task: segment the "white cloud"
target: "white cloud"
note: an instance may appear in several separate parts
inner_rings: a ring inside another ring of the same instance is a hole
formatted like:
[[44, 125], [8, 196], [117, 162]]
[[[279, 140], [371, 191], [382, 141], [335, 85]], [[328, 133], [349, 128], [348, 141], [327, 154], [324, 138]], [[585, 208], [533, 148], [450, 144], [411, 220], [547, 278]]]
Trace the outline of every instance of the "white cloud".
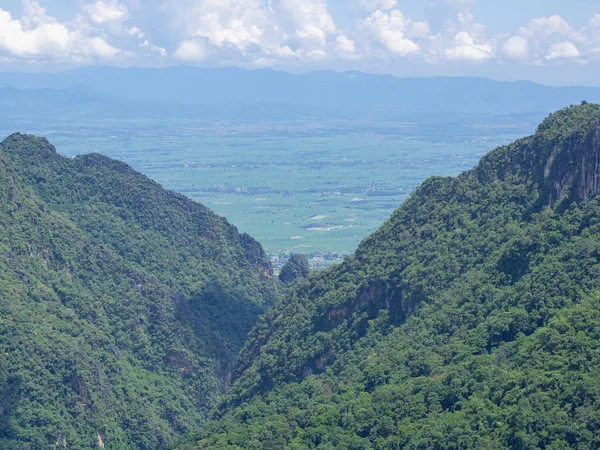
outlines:
[[187, 8], [181, 8], [181, 0], [167, 0], [165, 11], [169, 14], [174, 27], [182, 36], [177, 44], [176, 57], [181, 59], [191, 51], [190, 40], [202, 38], [216, 50], [210, 54], [232, 61], [249, 62], [254, 65], [265, 65], [292, 58], [298, 61], [324, 59], [329, 58], [329, 50], [333, 51], [337, 29], [324, 0], [271, 0], [267, 6], [263, 0], [187, 0]]
[[29, 30], [33, 28], [42, 23], [52, 22], [56, 21], [54, 19], [47, 16], [45, 9], [40, 6], [37, 1], [31, 0], [23, 0], [23, 12], [20, 22], [21, 20], [22, 25], [25, 30]]
[[576, 58], [580, 56], [580, 53], [577, 47], [571, 42], [566, 41], [552, 44], [549, 49], [546, 59], [551, 60], [565, 58]]
[[555, 16], [537, 18], [533, 19], [526, 27], [522, 27], [519, 29], [521, 33], [526, 36], [545, 37], [549, 37], [554, 34], [563, 35], [561, 36], [567, 35], [573, 31], [569, 24], [560, 16], [554, 15]]
[[526, 61], [529, 55], [529, 44], [527, 39], [521, 36], [512, 36], [504, 41], [502, 44], [502, 55], [506, 58], [510, 60], [521, 61]]
[[92, 2], [81, 5], [81, 12], [84, 14], [77, 16], [75, 24], [83, 31], [101, 36], [107, 36], [119, 41], [126, 50], [123, 51], [129, 56], [152, 57], [159, 55], [162, 57], [166, 56], [167, 52], [164, 48], [154, 45], [144, 32], [137, 27], [129, 24], [129, 12], [127, 6], [123, 3], [116, 0], [93, 0]]
[[454, 45], [444, 50], [445, 57], [450, 61], [479, 62], [487, 60], [494, 57], [494, 49], [490, 43], [486, 42], [476, 42], [474, 37], [466, 31], [460, 31], [455, 36], [454, 41]]
[[594, 14], [591, 18], [588, 25], [585, 30], [590, 37], [590, 43], [589, 41], [590, 49], [590, 56], [595, 59], [600, 55], [600, 14]]
[[190, 62], [203, 61], [208, 58], [212, 61], [227, 61], [228, 64], [247, 63], [260, 66], [269, 65], [274, 61], [299, 55], [287, 44], [284, 31], [278, 26], [275, 13], [264, 5], [263, 0], [164, 0], [161, 28], [172, 28], [175, 51], [173, 55], [176, 59]]
[[98, 37], [89, 37], [84, 39], [84, 44], [79, 50], [79, 54], [87, 56], [98, 56], [104, 58], [109, 59], [115, 56], [119, 52], [120, 51], [110, 45], [104, 40]]
[[439, 37], [443, 36], [453, 38], [453, 34], [460, 30], [456, 30], [456, 20], [460, 14], [466, 15], [470, 15], [470, 10], [473, 0], [423, 0], [425, 16], [433, 33]]
[[270, 4], [270, 8], [276, 15], [277, 24], [282, 27], [285, 33], [293, 34], [299, 39], [303, 41], [308, 41], [319, 45], [324, 46], [328, 37], [336, 32], [336, 26], [328, 10], [327, 5], [324, 0], [273, 0]]
[[447, 22], [443, 29], [429, 39], [428, 50], [426, 54], [426, 61], [432, 63], [478, 63], [493, 59], [496, 55], [496, 41], [487, 37], [485, 26], [476, 22], [474, 16], [468, 9], [471, 1], [447, 1], [446, 4], [464, 9], [455, 14], [454, 19]]
[[[475, 0], [442, 0], [445, 4], [459, 8], [464, 8], [473, 4]], [[431, 3], [435, 5], [435, 2], [431, 2]]]
[[0, 10], [0, 47], [8, 52], [18, 56], [40, 55], [44, 53], [59, 54], [66, 49], [71, 39], [69, 31], [64, 25], [56, 23], [45, 23], [28, 30], [17, 20], [13, 20], [8, 12]]
[[[536, 64], [543, 64], [552, 61], [571, 59], [593, 54], [590, 50], [593, 40], [593, 33], [590, 33], [591, 27], [587, 30], [585, 28], [580, 30], [573, 29], [565, 19], [558, 15], [534, 18], [525, 26], [519, 27], [515, 36], [505, 42], [505, 44], [512, 45], [513, 59]], [[517, 57], [519, 52], [523, 50], [517, 47], [518, 39], [522, 42], [527, 41], [527, 52], [521, 57]], [[505, 56], [510, 57], [510, 52], [504, 52]], [[592, 27], [593, 18], [590, 23]], [[503, 51], [508, 49], [503, 47]]]
[[194, 62], [199, 62], [204, 60], [208, 55], [208, 51], [206, 45], [202, 40], [198, 39], [193, 39], [180, 42], [175, 52], [175, 57], [183, 61]]
[[429, 31], [428, 25], [423, 22], [415, 22], [405, 18], [401, 11], [395, 10], [387, 13], [379, 10], [369, 16], [362, 24], [362, 29], [366, 30], [372, 36], [392, 54], [398, 56], [405, 56], [419, 52], [420, 48], [419, 44], [410, 38], [416, 38], [425, 36]]
[[356, 48], [355, 44], [353, 40], [349, 39], [344, 35], [341, 35], [337, 37], [336, 42], [336, 48], [342, 52], [348, 54], [352, 54], [356, 52]]
[[397, 4], [397, 0], [358, 0], [358, 5], [363, 9], [367, 11], [372, 12], [378, 10], [386, 11], [394, 8]]
[[285, 45], [283, 46], [275, 46], [271, 49], [270, 50], [272, 54], [277, 56], [284, 57], [291, 57], [296, 56], [296, 52], [293, 51], [289, 46]]
[[351, 60], [359, 59], [360, 57], [357, 51], [355, 43], [353, 40], [342, 34], [336, 38], [336, 52], [342, 59]]
[[141, 49], [149, 50], [151, 54], [158, 54], [162, 57], [167, 56], [167, 49], [154, 45], [146, 35], [138, 27], [134, 26], [128, 27], [122, 24], [122, 29], [124, 33], [130, 37], [136, 38], [138, 42], [138, 47]]
[[243, 52], [250, 44], [260, 44], [262, 38], [269, 21], [266, 12], [262, 7], [259, 0], [204, 0], [194, 3], [195, 7], [185, 10], [177, 11], [177, 1], [172, 1], [169, 9], [178, 15], [184, 28], [183, 32], [190, 38], [199, 37], [206, 38], [214, 45], [218, 46], [233, 45]]
[[39, 59], [49, 58], [61, 61], [69, 60], [81, 62], [96, 58], [105, 59], [114, 58], [120, 50], [112, 46], [103, 39], [97, 36], [87, 36], [79, 30], [71, 30], [64, 24], [57, 22], [55, 18], [46, 15], [46, 11], [35, 1], [26, 0], [24, 3], [23, 16], [21, 20], [13, 19], [9, 12], [0, 9], [0, 50], [17, 57]]
[[71, 0], [73, 17], [59, 20], [50, 16], [40, 4], [48, 0], [23, 0], [22, 12], [0, 10], [0, 63], [21, 61], [65, 63], [73, 65], [107, 61], [133, 61], [137, 64], [163, 64], [175, 61], [270, 66], [336, 61], [348, 68], [367, 68], [361, 60], [383, 65], [405, 57], [418, 64], [451, 64], [459, 68], [460, 64], [497, 61], [505, 66], [513, 64], [559, 65], [600, 61], [600, 14], [594, 14], [583, 28], [573, 28], [562, 16], [537, 17], [515, 29], [492, 33], [477, 21], [472, 6], [475, 0], [423, 0], [426, 21], [416, 21], [400, 10], [400, 0], [348, 0], [349, 21], [341, 28], [328, 9], [329, 0], [161, 0], [158, 8], [155, 0]]
[[277, 60], [272, 58], [260, 57], [251, 61], [251, 65], [255, 67], [263, 68], [266, 67], [270, 67], [276, 64]]
[[323, 60], [328, 58], [328, 54], [323, 50], [319, 49], [316, 49], [311, 51], [306, 54], [306, 59], [316, 61]]
[[107, 4], [105, 1], [99, 0], [90, 4], [84, 5], [84, 9], [89, 15], [92, 21], [97, 24], [102, 24], [108, 22], [121, 22], [127, 17], [128, 13], [127, 7], [118, 3]]

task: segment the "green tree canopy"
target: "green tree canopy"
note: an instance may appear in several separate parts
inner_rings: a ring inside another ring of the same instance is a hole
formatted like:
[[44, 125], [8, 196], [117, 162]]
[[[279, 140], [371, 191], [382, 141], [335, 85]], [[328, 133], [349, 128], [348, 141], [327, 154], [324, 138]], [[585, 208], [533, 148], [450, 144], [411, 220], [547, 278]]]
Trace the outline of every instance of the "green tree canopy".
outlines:
[[282, 267], [279, 276], [279, 280], [285, 284], [289, 284], [295, 281], [304, 279], [308, 277], [310, 273], [310, 265], [306, 256], [302, 254], [292, 254], [286, 263]]

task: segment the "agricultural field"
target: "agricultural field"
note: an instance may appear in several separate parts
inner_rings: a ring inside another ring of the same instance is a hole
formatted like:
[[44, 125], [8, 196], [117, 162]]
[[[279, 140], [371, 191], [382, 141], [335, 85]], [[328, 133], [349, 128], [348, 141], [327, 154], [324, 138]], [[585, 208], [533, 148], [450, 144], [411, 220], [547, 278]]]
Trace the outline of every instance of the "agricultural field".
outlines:
[[384, 120], [347, 118], [323, 122], [319, 120], [258, 122], [245, 121], [155, 120], [60, 120], [32, 121], [16, 118], [0, 121], [0, 133], [3, 137], [14, 131], [28, 132], [48, 137], [62, 155], [72, 156], [83, 153], [97, 152], [124, 161], [164, 186], [205, 204], [260, 241], [269, 255], [276, 269], [294, 252], [307, 254], [314, 267], [323, 267], [340, 260], [355, 249], [362, 239], [379, 227], [413, 190], [426, 178], [433, 175], [455, 175], [474, 166], [482, 155], [492, 149], [534, 131], [534, 125], [544, 115], [411, 115], [407, 114]]

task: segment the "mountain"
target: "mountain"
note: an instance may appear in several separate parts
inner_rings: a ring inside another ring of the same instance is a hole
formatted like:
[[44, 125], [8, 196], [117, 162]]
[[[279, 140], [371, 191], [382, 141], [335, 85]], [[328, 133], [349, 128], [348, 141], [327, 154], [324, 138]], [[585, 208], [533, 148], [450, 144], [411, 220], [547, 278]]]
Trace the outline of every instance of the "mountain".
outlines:
[[0, 87], [10, 87], [22, 89], [36, 89], [47, 88], [60, 89], [84, 86], [121, 98], [162, 101], [172, 103], [195, 104], [262, 103], [312, 106], [344, 112], [376, 113], [398, 111], [503, 113], [516, 112], [549, 112], [566, 104], [577, 103], [585, 98], [591, 101], [600, 101], [600, 88], [576, 87], [548, 87], [525, 81], [503, 82], [471, 77], [398, 78], [390, 75], [376, 75], [359, 72], [320, 71], [298, 75], [266, 69], [252, 71], [236, 68], [206, 69], [182, 66], [159, 68], [121, 68], [100, 66], [75, 69], [57, 73], [0, 73]]
[[125, 164], [95, 153], [65, 159], [44, 139], [15, 133], [0, 144], [0, 361], [0, 449], [92, 448], [153, 449], [172, 441], [175, 435], [198, 428], [229, 381], [231, 364], [260, 313], [275, 300], [275, 283], [271, 267], [260, 244], [202, 205], [164, 189]]
[[600, 133], [600, 106], [585, 103], [552, 113], [538, 128], [535, 134], [488, 153], [474, 169], [454, 178], [431, 177], [378, 230], [362, 242], [356, 253], [340, 265], [310, 276], [261, 317], [240, 354], [233, 384], [216, 409], [211, 423], [176, 446], [180, 449], [459, 449], [476, 448], [563, 449], [570, 448], [591, 449], [600, 448]]
[[28, 89], [18, 89], [7, 87], [0, 89], [0, 119], [3, 125], [16, 121], [21, 124], [23, 120], [28, 120], [37, 125], [49, 122], [57, 123], [64, 126], [74, 119], [113, 120], [136, 119], [200, 119], [213, 121], [218, 120], [240, 120], [253, 122], [323, 118], [333, 119], [340, 114], [326, 108], [305, 105], [295, 105], [280, 103], [267, 103], [263, 102], [214, 104], [180, 104], [168, 101], [128, 99], [82, 86], [74, 86], [61, 89], [44, 88]]

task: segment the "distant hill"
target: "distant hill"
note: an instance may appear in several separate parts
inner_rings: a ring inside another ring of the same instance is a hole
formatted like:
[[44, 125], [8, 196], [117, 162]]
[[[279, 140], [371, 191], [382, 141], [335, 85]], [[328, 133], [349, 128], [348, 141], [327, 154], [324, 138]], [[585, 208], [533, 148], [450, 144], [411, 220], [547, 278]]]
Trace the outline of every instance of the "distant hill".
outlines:
[[245, 102], [213, 104], [194, 104], [146, 99], [133, 99], [95, 90], [85, 86], [75, 86], [60, 89], [47, 88], [18, 89], [11, 87], [0, 88], [0, 123], [19, 122], [27, 119], [36, 124], [47, 122], [61, 123], [63, 119], [63, 125], [72, 124], [72, 120], [78, 118], [96, 120], [109, 119], [113, 121], [128, 119], [181, 119], [247, 121], [271, 121], [334, 118], [339, 116], [338, 112], [326, 108], [307, 105], [294, 105], [282, 103]]
[[538, 128], [535, 134], [488, 153], [475, 168], [455, 178], [435, 177], [425, 181], [379, 230], [362, 242], [356, 253], [342, 264], [309, 277], [263, 315], [240, 354], [234, 383], [215, 413], [215, 421], [179, 445], [179, 449], [533, 449], [600, 449], [600, 106], [586, 103], [551, 114]]
[[65, 159], [44, 139], [15, 133], [0, 144], [0, 449], [93, 448], [150, 449], [172, 442], [173, 436], [197, 428], [230, 381], [230, 367], [247, 334], [261, 312], [275, 300], [275, 286], [271, 266], [259, 244], [202, 205], [164, 189], [125, 164], [95, 153]]
[[12, 87], [22, 89], [36, 89], [47, 88], [60, 89], [84, 86], [122, 98], [127, 98], [191, 104], [254, 103], [306, 105], [347, 112], [424, 111], [505, 113], [514, 112], [548, 112], [583, 100], [600, 101], [600, 88], [574, 87], [549, 87], [525, 81], [503, 82], [480, 78], [459, 77], [399, 78], [388, 75], [375, 75], [358, 72], [321, 71], [298, 75], [266, 69], [252, 71], [236, 68], [207, 69], [179, 66], [162, 68], [132, 68], [96, 67], [80, 68], [58, 73], [0, 73], [0, 87]]

